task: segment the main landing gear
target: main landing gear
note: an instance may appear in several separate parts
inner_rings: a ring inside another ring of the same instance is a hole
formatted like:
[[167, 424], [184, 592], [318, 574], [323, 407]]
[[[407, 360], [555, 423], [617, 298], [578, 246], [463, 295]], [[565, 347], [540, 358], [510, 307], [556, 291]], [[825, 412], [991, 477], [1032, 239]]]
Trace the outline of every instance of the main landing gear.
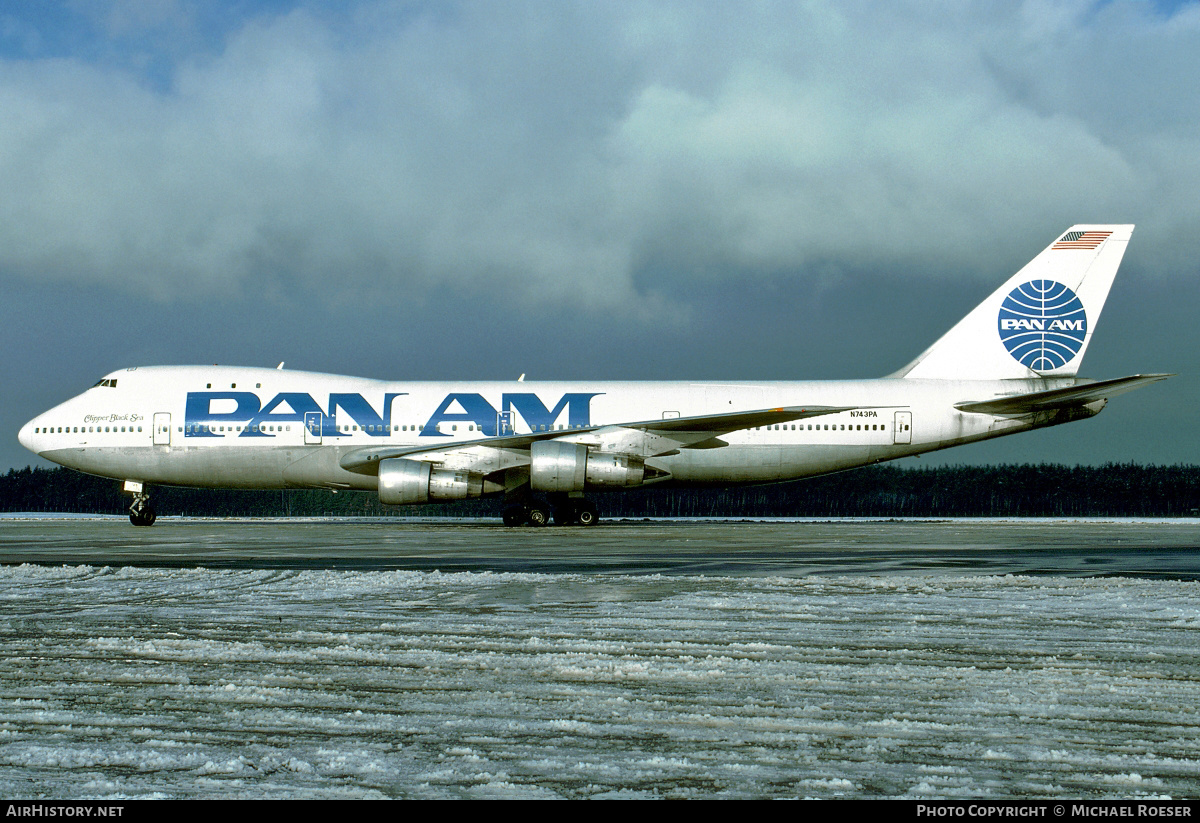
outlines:
[[156, 512], [150, 501], [149, 494], [145, 491], [142, 483], [128, 480], [124, 485], [124, 491], [133, 495], [133, 501], [129, 509], [130, 522], [135, 526], [152, 526], [156, 519]]
[[584, 498], [559, 498], [545, 502], [534, 500], [513, 504], [506, 507], [502, 515], [505, 526], [544, 526], [550, 524], [551, 518], [556, 525], [576, 525], [591, 526], [598, 522], [598, 511], [594, 504]]

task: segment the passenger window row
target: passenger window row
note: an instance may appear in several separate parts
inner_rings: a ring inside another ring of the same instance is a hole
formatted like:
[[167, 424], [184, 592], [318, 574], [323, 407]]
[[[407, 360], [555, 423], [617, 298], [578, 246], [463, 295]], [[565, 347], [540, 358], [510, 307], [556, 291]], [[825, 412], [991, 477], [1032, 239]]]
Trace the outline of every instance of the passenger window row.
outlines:
[[[240, 426], [219, 426], [208, 424], [191, 424], [186, 427], [187, 433], [208, 432], [239, 432], [243, 431], [264, 432], [278, 432], [291, 431], [291, 426], [276, 425]], [[181, 426], [178, 431], [185, 431]]]
[[[291, 431], [291, 425], [225, 426], [215, 426], [204, 424], [195, 424], [187, 427], [188, 432], [210, 431], [215, 432], [240, 432], [244, 430], [258, 432], [278, 432]], [[60, 427], [36, 427], [34, 433], [135, 433], [135, 426]], [[886, 426], [882, 424], [815, 424], [815, 431], [845, 431], [849, 425], [849, 430], [886, 431]], [[755, 430], [797, 430], [797, 425], [782, 424], [764, 427], [755, 427]], [[562, 431], [572, 427], [541, 424], [530, 428], [535, 431], [557, 430]], [[416, 425], [392, 425], [391, 431], [422, 431], [424, 427]], [[385, 425], [368, 425], [361, 427], [362, 431], [370, 433], [388, 431]], [[361, 430], [357, 425], [344, 425], [340, 427], [342, 432], [355, 432]], [[814, 431], [814, 424], [800, 424], [799, 431]], [[467, 426], [467, 431], [475, 431], [476, 427], [472, 424]], [[451, 425], [452, 432], [458, 430], [458, 425]], [[143, 432], [142, 426], [136, 426], [136, 432]], [[178, 431], [184, 431], [184, 427], [178, 427]]]
[[[887, 431], [886, 425], [882, 424], [807, 424], [807, 429], [805, 424], [791, 424], [790, 430], [827, 431]], [[756, 431], [761, 429], [772, 430], [789, 430], [788, 424], [777, 425], [762, 427], [755, 427]]]
[[78, 426], [74, 427], [68, 426], [64, 427], [61, 426], [57, 427], [35, 427], [35, 433], [126, 433], [143, 432], [142, 426], [137, 426], [136, 429], [132, 426], [111, 426], [113, 427], [106, 426], [102, 427], [98, 426], [90, 427]]

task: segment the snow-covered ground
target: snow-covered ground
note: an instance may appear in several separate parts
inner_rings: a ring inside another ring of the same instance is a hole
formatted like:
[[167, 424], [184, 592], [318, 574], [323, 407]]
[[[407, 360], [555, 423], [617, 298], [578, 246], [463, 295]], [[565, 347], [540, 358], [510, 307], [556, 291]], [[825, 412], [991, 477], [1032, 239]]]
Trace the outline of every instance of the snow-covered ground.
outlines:
[[794, 576], [163, 568], [0, 566], [0, 794], [9, 798], [444, 797], [1196, 797], [1200, 788], [1200, 583], [1171, 580], [929, 573]]

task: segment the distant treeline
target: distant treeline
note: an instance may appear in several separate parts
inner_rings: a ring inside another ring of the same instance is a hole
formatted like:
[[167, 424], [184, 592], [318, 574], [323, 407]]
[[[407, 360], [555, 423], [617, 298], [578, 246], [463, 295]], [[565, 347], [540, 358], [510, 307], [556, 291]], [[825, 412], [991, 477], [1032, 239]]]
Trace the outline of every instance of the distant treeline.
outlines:
[[[1115, 463], [1097, 467], [1040, 464], [925, 468], [871, 467], [808, 480], [761, 486], [702, 489], [646, 489], [592, 495], [603, 517], [800, 516], [824, 517], [1055, 516], [1200, 516], [1200, 465], [1148, 466]], [[373, 493], [317, 490], [235, 491], [152, 487], [152, 501], [159, 515], [216, 516], [498, 516], [503, 505], [498, 499], [416, 507], [384, 507]], [[57, 512], [119, 514], [126, 512], [129, 501], [117, 482], [62, 469], [25, 468], [0, 476], [0, 511]]]

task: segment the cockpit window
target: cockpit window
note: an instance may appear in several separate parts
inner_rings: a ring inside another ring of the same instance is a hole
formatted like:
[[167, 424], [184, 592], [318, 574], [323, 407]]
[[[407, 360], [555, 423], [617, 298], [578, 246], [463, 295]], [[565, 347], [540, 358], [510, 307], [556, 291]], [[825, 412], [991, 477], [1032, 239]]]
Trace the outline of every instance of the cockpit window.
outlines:
[[103, 386], [108, 387], [116, 387], [118, 381], [114, 378], [104, 378], [97, 382], [93, 387], [99, 387]]

